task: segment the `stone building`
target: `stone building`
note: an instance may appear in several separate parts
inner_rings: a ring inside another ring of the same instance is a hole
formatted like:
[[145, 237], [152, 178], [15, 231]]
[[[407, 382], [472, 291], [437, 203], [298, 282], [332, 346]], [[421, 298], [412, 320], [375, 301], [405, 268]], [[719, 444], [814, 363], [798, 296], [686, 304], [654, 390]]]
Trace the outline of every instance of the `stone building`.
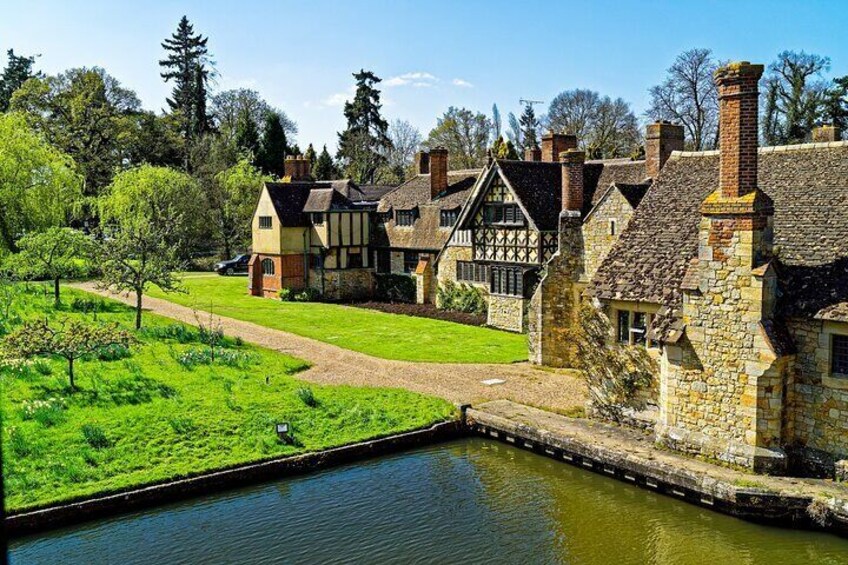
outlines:
[[[568, 366], [573, 354], [563, 337], [576, 321], [576, 303], [589, 297], [610, 319], [611, 340], [646, 349], [658, 360], [655, 431], [658, 443], [764, 472], [833, 472], [835, 462], [848, 457], [848, 146], [833, 129], [814, 131], [814, 144], [758, 148], [758, 83], [763, 67], [744, 62], [727, 65], [716, 73], [720, 104], [720, 150], [696, 152], [675, 151], [669, 156], [609, 252], [599, 263], [590, 256], [591, 235], [579, 221], [576, 206], [565, 206], [560, 218], [559, 252], [547, 265], [547, 275], [534, 296], [531, 361]], [[592, 260], [598, 265], [594, 273], [587, 267]]]
[[[439, 284], [449, 280], [477, 286], [487, 294], [489, 325], [518, 332], [527, 331], [531, 325], [530, 301], [543, 270], [558, 248], [559, 224], [565, 184], [573, 170], [580, 185], [579, 202], [575, 202], [580, 222], [591, 236], [584, 260], [593, 271], [601, 262], [628, 222], [651, 183], [651, 165], [657, 170], [674, 149], [682, 149], [682, 128], [663, 123], [649, 126], [646, 146], [647, 160], [615, 159], [583, 162], [583, 153], [576, 151], [576, 136], [551, 133], [543, 137], [541, 149], [528, 151], [524, 161], [495, 159], [484, 169], [449, 241], [437, 259]], [[566, 162], [561, 159], [578, 159], [579, 163]]]
[[314, 289], [327, 300], [341, 300], [370, 297], [373, 287], [373, 269], [370, 252], [371, 230], [370, 216], [384, 188], [378, 187], [360, 187], [349, 180], [314, 182], [309, 177], [309, 161], [300, 157], [286, 159], [286, 182], [265, 182], [252, 221], [252, 255], [249, 266], [249, 292], [257, 296], [276, 297], [281, 289], [302, 290], [308, 287]]
[[418, 287], [418, 303], [434, 303], [436, 291], [434, 269], [434, 259], [444, 246], [479, 175], [479, 170], [448, 171], [448, 151], [442, 148], [435, 148], [428, 152], [421, 152], [416, 155], [416, 176], [390, 191], [379, 202], [374, 219], [374, 228], [371, 244], [373, 251], [373, 262], [378, 273], [408, 274], [415, 277]]

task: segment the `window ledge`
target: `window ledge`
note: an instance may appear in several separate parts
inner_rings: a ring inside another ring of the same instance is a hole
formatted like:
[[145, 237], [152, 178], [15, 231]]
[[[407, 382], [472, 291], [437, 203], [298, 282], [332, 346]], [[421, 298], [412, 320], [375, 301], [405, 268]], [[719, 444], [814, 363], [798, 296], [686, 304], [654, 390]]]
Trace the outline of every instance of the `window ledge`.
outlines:
[[840, 390], [848, 390], [848, 375], [836, 374], [830, 374], [822, 378], [822, 384], [827, 387]]

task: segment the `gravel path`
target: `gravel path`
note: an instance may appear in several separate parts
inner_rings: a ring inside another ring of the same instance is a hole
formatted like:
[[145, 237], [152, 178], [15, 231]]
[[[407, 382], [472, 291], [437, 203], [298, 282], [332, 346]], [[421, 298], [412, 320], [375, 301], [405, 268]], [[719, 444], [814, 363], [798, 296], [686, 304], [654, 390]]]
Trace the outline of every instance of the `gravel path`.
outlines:
[[[360, 386], [398, 387], [443, 398], [454, 403], [477, 403], [490, 400], [505, 399], [558, 412], [569, 412], [583, 406], [586, 393], [582, 381], [571, 372], [538, 369], [527, 363], [503, 364], [441, 364], [408, 362], [380, 359], [293, 334], [226, 317], [218, 317], [227, 336], [241, 337], [245, 341], [305, 360], [313, 366], [297, 376], [301, 379], [319, 384], [342, 384]], [[145, 310], [190, 324], [196, 324], [193, 309], [163, 300], [145, 296], [144, 302]], [[83, 290], [119, 300], [132, 305], [134, 298], [96, 289], [92, 282], [72, 285]], [[505, 381], [501, 384], [485, 385], [482, 380], [499, 379]]]

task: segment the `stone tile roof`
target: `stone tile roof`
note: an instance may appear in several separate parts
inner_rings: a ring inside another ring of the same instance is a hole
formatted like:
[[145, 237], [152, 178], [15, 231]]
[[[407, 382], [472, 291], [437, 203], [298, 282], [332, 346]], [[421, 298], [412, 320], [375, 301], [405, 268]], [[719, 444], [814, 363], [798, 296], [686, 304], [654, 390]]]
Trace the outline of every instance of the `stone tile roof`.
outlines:
[[331, 210], [355, 209], [359, 205], [368, 203], [359, 187], [347, 178], [343, 180], [308, 182], [301, 181], [287, 182], [266, 182], [265, 186], [283, 227], [305, 227], [310, 225], [305, 214], [312, 212], [325, 212]]
[[[811, 316], [848, 321], [848, 143], [831, 143], [760, 149], [759, 170], [759, 187], [774, 200], [775, 252], [780, 264], [778, 271], [783, 295], [780, 306], [788, 315]], [[692, 277], [686, 276], [691, 260], [697, 256], [700, 204], [718, 185], [719, 155], [714, 152], [675, 153], [645, 196], [628, 226], [595, 275], [589, 291], [600, 298], [650, 302], [666, 306], [671, 316], [676, 316], [682, 302], [681, 286]]]
[[[561, 209], [561, 175], [562, 165], [557, 162], [540, 162], [509, 160], [497, 160], [497, 164], [530, 216], [537, 228], [542, 231], [556, 231], [558, 227], [558, 220]], [[610, 186], [615, 183], [633, 187], [640, 186], [645, 180], [645, 162], [626, 159], [614, 159], [598, 161], [587, 161], [584, 167], [584, 218], [601, 198]], [[634, 199], [641, 189], [643, 196], [646, 189], [627, 188]]]
[[[440, 228], [440, 215], [442, 210], [458, 210], [465, 204], [481, 171], [476, 169], [448, 172], [448, 189], [434, 199], [430, 199], [430, 175], [419, 175], [387, 193], [380, 201], [377, 207], [378, 212], [391, 214], [390, 218], [373, 231], [371, 241], [373, 246], [387, 248], [438, 251], [446, 244], [450, 236], [451, 228]], [[394, 210], [417, 210], [417, 217], [413, 226], [396, 226], [393, 214]]]

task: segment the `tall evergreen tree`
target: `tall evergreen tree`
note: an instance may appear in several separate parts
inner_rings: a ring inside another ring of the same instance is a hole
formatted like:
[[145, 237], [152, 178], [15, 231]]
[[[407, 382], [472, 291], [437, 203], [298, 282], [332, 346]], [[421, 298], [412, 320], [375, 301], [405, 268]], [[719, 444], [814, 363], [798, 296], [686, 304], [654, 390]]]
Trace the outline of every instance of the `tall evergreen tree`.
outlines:
[[316, 153], [312, 144], [313, 143], [310, 143], [307, 148], [307, 149], [304, 154], [304, 157], [314, 164], [316, 161]]
[[333, 180], [337, 178], [338, 172], [332, 158], [327, 149], [325, 144], [322, 151], [318, 156], [313, 166], [312, 175], [316, 180]]
[[538, 141], [537, 130], [539, 126], [539, 122], [535, 115], [533, 108], [532, 103], [527, 103], [519, 121], [521, 126], [523, 144], [522, 149], [534, 148], [538, 146]]
[[373, 72], [363, 70], [353, 75], [357, 86], [354, 100], [345, 103], [344, 114], [347, 121], [347, 129], [339, 134], [339, 147], [337, 156], [345, 166], [346, 174], [355, 181], [364, 184], [373, 184], [377, 170], [386, 160], [386, 150], [392, 146], [388, 134], [388, 123], [381, 115], [380, 91], [374, 86], [382, 81]]
[[249, 153], [254, 162], [259, 160], [257, 158], [260, 148], [260, 140], [258, 127], [250, 113], [244, 110], [240, 113], [236, 124], [235, 143], [242, 151]]
[[33, 73], [33, 66], [35, 61], [35, 57], [16, 56], [13, 49], [7, 50], [8, 61], [0, 77], [0, 112], [6, 112], [9, 108], [12, 95], [28, 78], [41, 77], [41, 73]]
[[265, 116], [262, 137], [257, 158], [257, 163], [260, 168], [265, 174], [274, 175], [278, 177], [284, 176], [284, 160], [287, 153], [287, 140], [282, 120], [280, 114], [273, 111], [268, 111]]
[[180, 114], [182, 134], [187, 142], [193, 141], [208, 129], [209, 121], [206, 104], [206, 87], [212, 71], [212, 63], [208, 56], [207, 44], [208, 38], [196, 33], [187, 18], [183, 16], [175, 33], [161, 44], [168, 56], [159, 62], [163, 70], [159, 75], [167, 82], [174, 81], [171, 97], [166, 100], [172, 112]]
[[848, 75], [834, 79], [834, 85], [829, 91], [826, 103], [825, 118], [828, 122], [844, 131], [848, 128]]

